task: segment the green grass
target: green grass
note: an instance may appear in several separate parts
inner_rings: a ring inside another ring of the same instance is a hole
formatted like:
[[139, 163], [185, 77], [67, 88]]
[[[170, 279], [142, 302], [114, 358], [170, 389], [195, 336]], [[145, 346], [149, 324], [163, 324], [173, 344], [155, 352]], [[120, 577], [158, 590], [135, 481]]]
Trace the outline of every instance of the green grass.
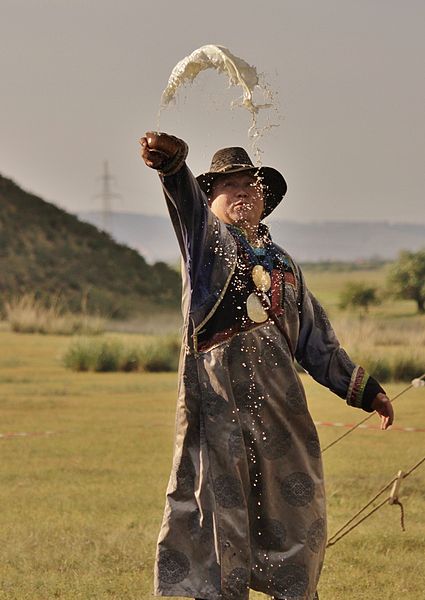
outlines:
[[[339, 306], [341, 293], [344, 287], [348, 283], [361, 283], [378, 288], [378, 293], [383, 293], [382, 302], [379, 306], [370, 307], [370, 316], [381, 318], [388, 317], [395, 318], [414, 315], [416, 311], [416, 305], [413, 301], [405, 300], [393, 300], [386, 289], [386, 280], [390, 265], [385, 265], [376, 269], [327, 272], [305, 269], [304, 274], [308, 288], [315, 294], [332, 318], [341, 313]], [[356, 310], [351, 312], [356, 315]], [[347, 314], [345, 310], [343, 314]]]
[[[175, 373], [77, 373], [64, 369], [60, 360], [70, 340], [61, 336], [15, 334], [0, 330], [0, 432], [55, 432], [51, 435], [1, 439], [0, 536], [0, 600], [94, 599], [143, 600], [152, 598], [152, 573], [156, 538], [160, 523], [173, 446], [174, 410], [177, 383]], [[323, 600], [409, 599], [417, 600], [425, 595], [423, 560], [425, 549], [425, 466], [404, 482], [400, 493], [406, 512], [406, 533], [400, 531], [399, 507], [386, 506], [328, 551], [319, 589]], [[406, 469], [424, 455], [425, 433], [387, 432], [361, 429], [324, 454], [329, 514], [330, 535], [400, 469]], [[354, 422], [365, 414], [347, 407], [344, 402], [303, 376], [313, 416], [316, 420]], [[397, 425], [425, 427], [425, 388], [407, 392], [396, 402]], [[343, 430], [326, 427], [318, 429], [323, 446], [341, 434]], [[401, 383], [386, 386], [391, 396], [404, 387]], [[140, 336], [128, 336], [135, 341], [146, 341]], [[251, 592], [251, 600], [264, 597]]]

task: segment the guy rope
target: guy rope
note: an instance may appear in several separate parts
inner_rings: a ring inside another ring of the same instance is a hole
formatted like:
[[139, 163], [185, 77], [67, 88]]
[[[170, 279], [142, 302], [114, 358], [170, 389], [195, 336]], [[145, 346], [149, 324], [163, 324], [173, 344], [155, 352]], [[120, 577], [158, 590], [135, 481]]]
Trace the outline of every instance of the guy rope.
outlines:
[[[337, 542], [344, 537], [381, 508], [387, 503], [400, 506], [401, 516], [401, 526], [403, 531], [405, 531], [404, 520], [404, 508], [399, 499], [400, 488], [402, 481], [406, 478], [425, 462], [425, 455], [406, 472], [400, 470], [397, 475], [386, 484], [356, 513], [328, 539], [327, 547], [333, 546]], [[355, 425], [342, 435], [324, 448], [323, 447], [322, 453], [336, 444], [359, 427], [366, 421], [372, 417], [374, 413], [372, 413]], [[420, 387], [425, 385], [425, 373], [418, 378], [412, 380], [411, 384], [404, 389], [391, 399], [392, 402], [413, 387]], [[367, 513], [360, 518], [360, 515], [368, 508], [387, 490], [392, 486], [392, 488], [389, 496], [382, 500]]]
[[[404, 532], [405, 531], [404, 522], [404, 509], [398, 497], [401, 481], [406, 478], [422, 464], [425, 462], [425, 456], [405, 473], [403, 471], [399, 471], [396, 477], [391, 480], [352, 517], [337, 531], [328, 539], [327, 548], [333, 545], [338, 541], [359, 525], [388, 502], [391, 504], [398, 504], [401, 509], [401, 526]], [[387, 497], [360, 519], [356, 523], [355, 521], [360, 515], [367, 508], [382, 494], [391, 486], [393, 486], [392, 490], [389, 496]]]

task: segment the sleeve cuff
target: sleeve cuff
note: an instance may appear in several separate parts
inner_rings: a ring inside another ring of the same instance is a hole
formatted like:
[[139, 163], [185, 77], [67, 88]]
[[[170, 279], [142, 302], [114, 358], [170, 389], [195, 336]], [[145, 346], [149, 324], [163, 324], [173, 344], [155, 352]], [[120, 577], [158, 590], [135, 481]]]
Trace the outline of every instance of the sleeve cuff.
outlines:
[[380, 392], [386, 393], [376, 380], [367, 373], [361, 366], [357, 366], [354, 370], [352, 374], [346, 399], [347, 403], [351, 406], [363, 409], [367, 412], [373, 412], [371, 405], [376, 395]]
[[378, 393], [386, 393], [379, 383], [373, 377], [369, 376], [369, 378], [365, 386], [363, 394], [362, 403], [362, 409], [368, 412], [373, 412], [371, 405], [374, 399]]
[[176, 153], [168, 162], [164, 164], [162, 168], [158, 173], [164, 177], [173, 175], [177, 173], [183, 166], [187, 157], [188, 153], [188, 146], [183, 140], [179, 140], [180, 142], [178, 149]]

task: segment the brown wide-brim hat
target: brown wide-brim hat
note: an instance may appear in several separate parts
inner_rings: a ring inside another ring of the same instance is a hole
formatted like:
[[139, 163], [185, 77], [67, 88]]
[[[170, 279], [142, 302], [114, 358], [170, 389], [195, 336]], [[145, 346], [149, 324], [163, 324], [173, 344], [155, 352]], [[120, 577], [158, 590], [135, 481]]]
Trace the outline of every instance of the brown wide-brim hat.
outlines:
[[261, 217], [262, 220], [269, 215], [278, 205], [281, 201], [287, 190], [287, 185], [285, 180], [281, 173], [272, 167], [255, 167], [245, 149], [238, 147], [231, 147], [218, 150], [214, 155], [211, 162], [210, 170], [200, 175], [196, 178], [202, 190], [210, 197], [214, 181], [223, 176], [239, 172], [251, 172], [260, 179], [263, 186], [264, 198], [264, 210]]

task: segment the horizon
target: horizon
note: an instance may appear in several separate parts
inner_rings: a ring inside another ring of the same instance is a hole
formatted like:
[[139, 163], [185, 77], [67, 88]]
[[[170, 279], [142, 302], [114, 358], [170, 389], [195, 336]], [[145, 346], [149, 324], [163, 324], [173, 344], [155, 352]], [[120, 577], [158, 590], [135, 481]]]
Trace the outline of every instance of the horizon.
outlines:
[[[366, 218], [362, 219], [333, 219], [330, 217], [321, 220], [315, 219], [306, 219], [300, 220], [296, 218], [287, 219], [282, 214], [278, 217], [270, 216], [266, 220], [271, 223], [278, 222], [295, 223], [301, 225], [344, 223], [353, 225], [358, 224], [377, 224], [398, 225], [425, 227], [425, 222], [415, 222], [385, 219], [381, 218], [377, 219]], [[27, 193], [33, 195], [50, 204], [73, 215], [78, 217], [85, 214], [102, 214], [102, 208], [96, 208], [81, 209], [76, 211], [66, 208], [55, 202], [42, 197], [40, 194], [22, 185], [13, 178], [0, 172], [0, 177], [11, 180], [14, 184]], [[135, 215], [153, 218], [168, 219], [168, 214], [143, 212], [135, 210], [112, 210], [108, 213], [112, 216], [115, 215]]]
[[[298, 221], [278, 218], [267, 218], [273, 240], [291, 254], [297, 261], [306, 263], [341, 262], [368, 262], [373, 259], [381, 261], [395, 260], [402, 250], [417, 252], [424, 249], [425, 225], [389, 221], [321, 220]], [[151, 264], [160, 261], [174, 264], [178, 261], [179, 253], [177, 241], [173, 233], [170, 219], [164, 215], [148, 215], [138, 212], [112, 212], [105, 214], [101, 211], [83, 211], [72, 213], [24, 190], [11, 180], [0, 176], [0, 181], [9, 182], [4, 185], [7, 190], [9, 185], [13, 195], [26, 197], [23, 206], [30, 206], [32, 198], [40, 207], [40, 212], [44, 211], [44, 205], [49, 213], [51, 205], [59, 211], [63, 211], [71, 217], [95, 226], [97, 230], [106, 232], [117, 242], [135, 249]], [[6, 203], [13, 200], [6, 195]]]
[[[267, 222], [278, 222], [295, 223], [300, 225], [344, 223], [352, 225], [369, 223], [373, 224], [400, 225], [416, 226], [425, 228], [425, 223], [417, 223], [398, 221], [392, 221], [383, 219], [377, 220], [368, 219], [360, 220], [362, 219], [355, 220], [333, 219], [329, 218], [322, 220], [296, 220], [295, 218], [287, 219], [281, 216], [277, 218], [269, 216], [267, 218]], [[117, 211], [111, 210], [109, 214], [112, 216], [115, 215], [134, 215], [155, 218], [168, 219], [168, 214], [152, 214], [136, 211]], [[77, 215], [92, 214], [102, 214], [102, 210], [83, 210], [73, 214]]]

